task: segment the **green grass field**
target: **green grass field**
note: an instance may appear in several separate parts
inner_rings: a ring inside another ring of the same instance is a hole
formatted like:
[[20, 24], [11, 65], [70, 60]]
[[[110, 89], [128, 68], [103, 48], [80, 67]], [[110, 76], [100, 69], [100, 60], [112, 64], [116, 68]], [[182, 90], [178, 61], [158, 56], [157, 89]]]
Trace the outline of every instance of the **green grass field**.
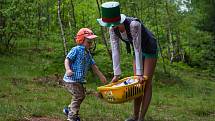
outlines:
[[[28, 48], [35, 43], [26, 43], [24, 42], [12, 53], [5, 54], [0, 56], [0, 121], [9, 121], [32, 120], [32, 117], [44, 117], [51, 120], [57, 120], [62, 121], [67, 119], [62, 112], [63, 107], [70, 103], [71, 96], [60, 84], [64, 71], [62, 51], [61, 43], [53, 42], [42, 43], [42, 47], [35, 49], [34, 47]], [[194, 69], [180, 63], [166, 64], [167, 69], [170, 74], [170, 77], [163, 73], [161, 59], [160, 59], [157, 66], [153, 82], [153, 96], [152, 101], [146, 116], [146, 121], [215, 121], [215, 78], [214, 73], [211, 73], [197, 69]], [[102, 85], [92, 73], [89, 73], [88, 78], [88, 83], [86, 86], [89, 93], [81, 106], [80, 117], [85, 121], [122, 121], [132, 114], [132, 101], [121, 104], [109, 104], [99, 99], [90, 92], [96, 92], [96, 87]], [[94, 57], [99, 67], [109, 79], [111, 79], [112, 71], [111, 62], [109, 58], [105, 53], [106, 51], [102, 45], [98, 45], [97, 50]], [[132, 68], [128, 58], [124, 54], [125, 60], [121, 63], [124, 77], [132, 75]]]

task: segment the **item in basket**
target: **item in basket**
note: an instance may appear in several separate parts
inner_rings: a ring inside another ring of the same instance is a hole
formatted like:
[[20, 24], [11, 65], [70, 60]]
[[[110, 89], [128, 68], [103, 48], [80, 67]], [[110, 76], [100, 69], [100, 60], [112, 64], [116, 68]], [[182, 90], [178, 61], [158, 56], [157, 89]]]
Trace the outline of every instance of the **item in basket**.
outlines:
[[126, 84], [130, 84], [138, 82], [138, 80], [136, 79], [130, 78], [124, 82], [128, 83]]
[[112, 87], [116, 87], [128, 85], [133, 83], [137, 82], [137, 80], [132, 78], [128, 78], [127, 80], [118, 84], [112, 86]]

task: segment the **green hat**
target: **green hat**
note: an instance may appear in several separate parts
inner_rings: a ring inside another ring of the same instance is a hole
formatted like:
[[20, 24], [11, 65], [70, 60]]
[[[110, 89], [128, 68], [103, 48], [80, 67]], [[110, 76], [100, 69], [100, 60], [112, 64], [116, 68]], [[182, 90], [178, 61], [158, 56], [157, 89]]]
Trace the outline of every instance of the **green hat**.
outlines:
[[126, 17], [124, 14], [120, 14], [120, 7], [119, 2], [106, 2], [102, 4], [101, 8], [102, 14], [102, 18], [98, 19], [97, 20], [101, 26], [109, 27], [116, 26], [124, 22], [124, 21]]

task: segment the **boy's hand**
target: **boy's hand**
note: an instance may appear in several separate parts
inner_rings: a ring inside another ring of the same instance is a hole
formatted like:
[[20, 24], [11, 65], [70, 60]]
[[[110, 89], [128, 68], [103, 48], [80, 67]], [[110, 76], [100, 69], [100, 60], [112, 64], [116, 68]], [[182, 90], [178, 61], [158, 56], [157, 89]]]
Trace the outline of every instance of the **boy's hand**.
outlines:
[[101, 76], [100, 79], [103, 84], [106, 84], [107, 82], [107, 81], [105, 77], [106, 76]]
[[71, 76], [75, 73], [70, 69], [68, 70], [66, 70], [66, 74], [67, 76]]

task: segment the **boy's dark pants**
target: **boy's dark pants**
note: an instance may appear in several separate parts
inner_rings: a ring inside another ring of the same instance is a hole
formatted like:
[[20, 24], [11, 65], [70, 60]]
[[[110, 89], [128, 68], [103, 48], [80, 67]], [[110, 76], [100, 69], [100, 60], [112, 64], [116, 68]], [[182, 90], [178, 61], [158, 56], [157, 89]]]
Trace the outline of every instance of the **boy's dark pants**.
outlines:
[[69, 92], [71, 93], [72, 97], [71, 104], [67, 107], [69, 107], [69, 113], [68, 117], [69, 119], [74, 117], [75, 115], [77, 116], [79, 112], [80, 108], [80, 106], [85, 97], [85, 86], [84, 88], [83, 84], [79, 83], [65, 83], [65, 85]]

